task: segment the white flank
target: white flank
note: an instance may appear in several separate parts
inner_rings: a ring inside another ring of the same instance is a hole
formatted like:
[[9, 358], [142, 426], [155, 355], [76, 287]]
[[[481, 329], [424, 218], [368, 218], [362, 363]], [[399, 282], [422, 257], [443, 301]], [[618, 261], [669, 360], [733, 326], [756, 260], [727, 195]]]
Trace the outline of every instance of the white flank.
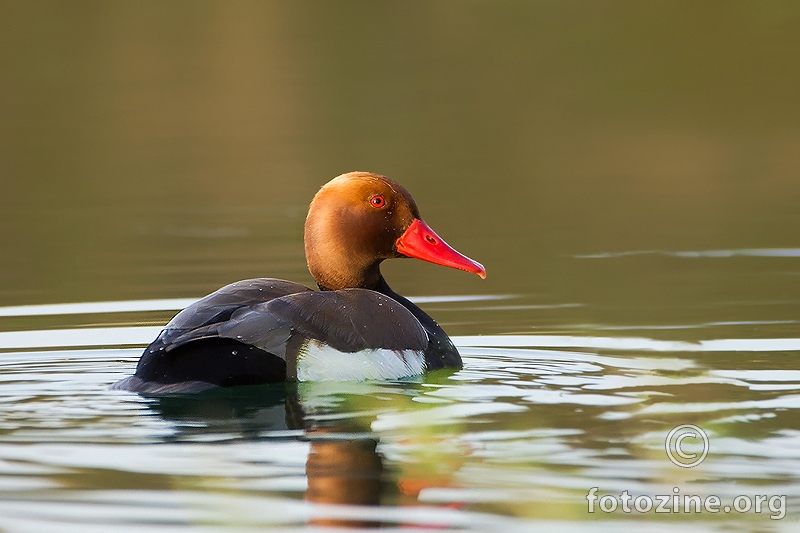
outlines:
[[396, 379], [422, 374], [425, 370], [424, 352], [412, 350], [369, 349], [351, 353], [342, 352], [314, 340], [309, 340], [297, 355], [297, 381], [359, 381], [371, 379], [379, 380]]

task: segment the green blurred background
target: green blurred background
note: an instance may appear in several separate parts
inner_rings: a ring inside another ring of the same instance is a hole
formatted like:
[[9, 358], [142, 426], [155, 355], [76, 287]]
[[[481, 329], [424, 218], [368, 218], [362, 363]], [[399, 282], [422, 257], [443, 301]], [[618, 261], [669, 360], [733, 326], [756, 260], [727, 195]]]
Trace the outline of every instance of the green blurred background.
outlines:
[[[797, 312], [800, 301], [800, 269], [797, 257], [681, 258], [655, 254], [605, 258], [575, 257], [608, 252], [800, 248], [800, 5], [796, 2], [590, 1], [216, 2], [202, 1], [0, 2], [0, 305], [199, 296], [233, 280], [257, 276], [283, 277], [311, 284], [302, 255], [302, 225], [309, 200], [322, 184], [344, 171], [369, 170], [400, 180], [414, 195], [427, 222], [454, 247], [487, 265], [488, 280], [414, 261], [394, 261], [383, 269], [396, 291], [407, 294], [514, 294], [523, 309], [517, 314], [451, 317], [453, 333], [509, 332], [583, 321], [621, 323], [784, 318]], [[552, 311], [530, 311], [538, 305], [581, 304]]]

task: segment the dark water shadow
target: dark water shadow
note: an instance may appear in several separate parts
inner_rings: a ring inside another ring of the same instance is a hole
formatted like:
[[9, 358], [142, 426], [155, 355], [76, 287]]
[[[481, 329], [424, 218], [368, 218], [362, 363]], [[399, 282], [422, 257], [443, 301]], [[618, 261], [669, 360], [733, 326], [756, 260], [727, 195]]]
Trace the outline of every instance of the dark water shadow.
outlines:
[[282, 384], [270, 385], [214, 389], [190, 394], [176, 394], [157, 396], [147, 396], [150, 409], [158, 416], [170, 422], [175, 426], [176, 433], [168, 439], [174, 441], [193, 440], [197, 437], [207, 438], [214, 435], [220, 438], [249, 439], [261, 438], [266, 434], [302, 429], [302, 418], [295, 420], [287, 405], [287, 392]]

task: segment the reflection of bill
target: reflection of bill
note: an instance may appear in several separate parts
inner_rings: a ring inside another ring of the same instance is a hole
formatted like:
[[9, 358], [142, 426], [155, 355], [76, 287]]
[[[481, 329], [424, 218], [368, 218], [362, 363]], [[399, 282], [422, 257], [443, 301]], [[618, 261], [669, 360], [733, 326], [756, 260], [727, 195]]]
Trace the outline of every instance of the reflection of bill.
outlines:
[[[675, 427], [670, 431], [665, 440], [665, 450], [671, 462], [677, 466], [684, 468], [691, 468], [700, 464], [707, 456], [709, 449], [709, 439], [705, 431], [695, 425], [686, 424]], [[686, 450], [691, 446], [693, 441], [696, 444], [698, 440], [702, 442], [702, 452], [698, 454]]]

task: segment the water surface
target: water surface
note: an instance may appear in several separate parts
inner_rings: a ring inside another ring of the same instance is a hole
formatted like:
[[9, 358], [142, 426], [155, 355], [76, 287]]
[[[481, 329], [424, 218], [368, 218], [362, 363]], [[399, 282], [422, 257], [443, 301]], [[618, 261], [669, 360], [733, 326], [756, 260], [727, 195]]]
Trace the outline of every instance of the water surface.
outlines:
[[[798, 507], [800, 371], [793, 370], [800, 337], [735, 338], [748, 324], [693, 324], [666, 330], [691, 332], [684, 341], [620, 333], [573, 335], [491, 335], [454, 337], [464, 357], [464, 369], [399, 382], [311, 383], [245, 388], [182, 397], [148, 398], [108, 389], [111, 384], [132, 372], [142, 349], [126, 347], [148, 342], [160, 327], [125, 325], [125, 302], [0, 309], [5, 316], [41, 317], [60, 310], [73, 327], [0, 333], [0, 399], [5, 413], [0, 426], [0, 525], [10, 531], [95, 530], [233, 530], [318, 526], [484, 530], [502, 526], [514, 531], [537, 529], [638, 531], [642, 521], [667, 529], [690, 520], [694, 531], [793, 531]], [[592, 486], [604, 494], [659, 495], [666, 494], [715, 495], [728, 505], [738, 496], [785, 496], [771, 511], [719, 514], [589, 513], [586, 497]], [[685, 422], [701, 426], [709, 435], [712, 450], [705, 461], [691, 470], [671, 464], [663, 447], [668, 430]], [[424, 305], [449, 307], [451, 314], [514, 299], [428, 297]], [[169, 307], [166, 301], [129, 301], [130, 314]], [[79, 311], [102, 313], [106, 326], [89, 326]], [[728, 336], [694, 341], [697, 329], [706, 333], [726, 331]]]

